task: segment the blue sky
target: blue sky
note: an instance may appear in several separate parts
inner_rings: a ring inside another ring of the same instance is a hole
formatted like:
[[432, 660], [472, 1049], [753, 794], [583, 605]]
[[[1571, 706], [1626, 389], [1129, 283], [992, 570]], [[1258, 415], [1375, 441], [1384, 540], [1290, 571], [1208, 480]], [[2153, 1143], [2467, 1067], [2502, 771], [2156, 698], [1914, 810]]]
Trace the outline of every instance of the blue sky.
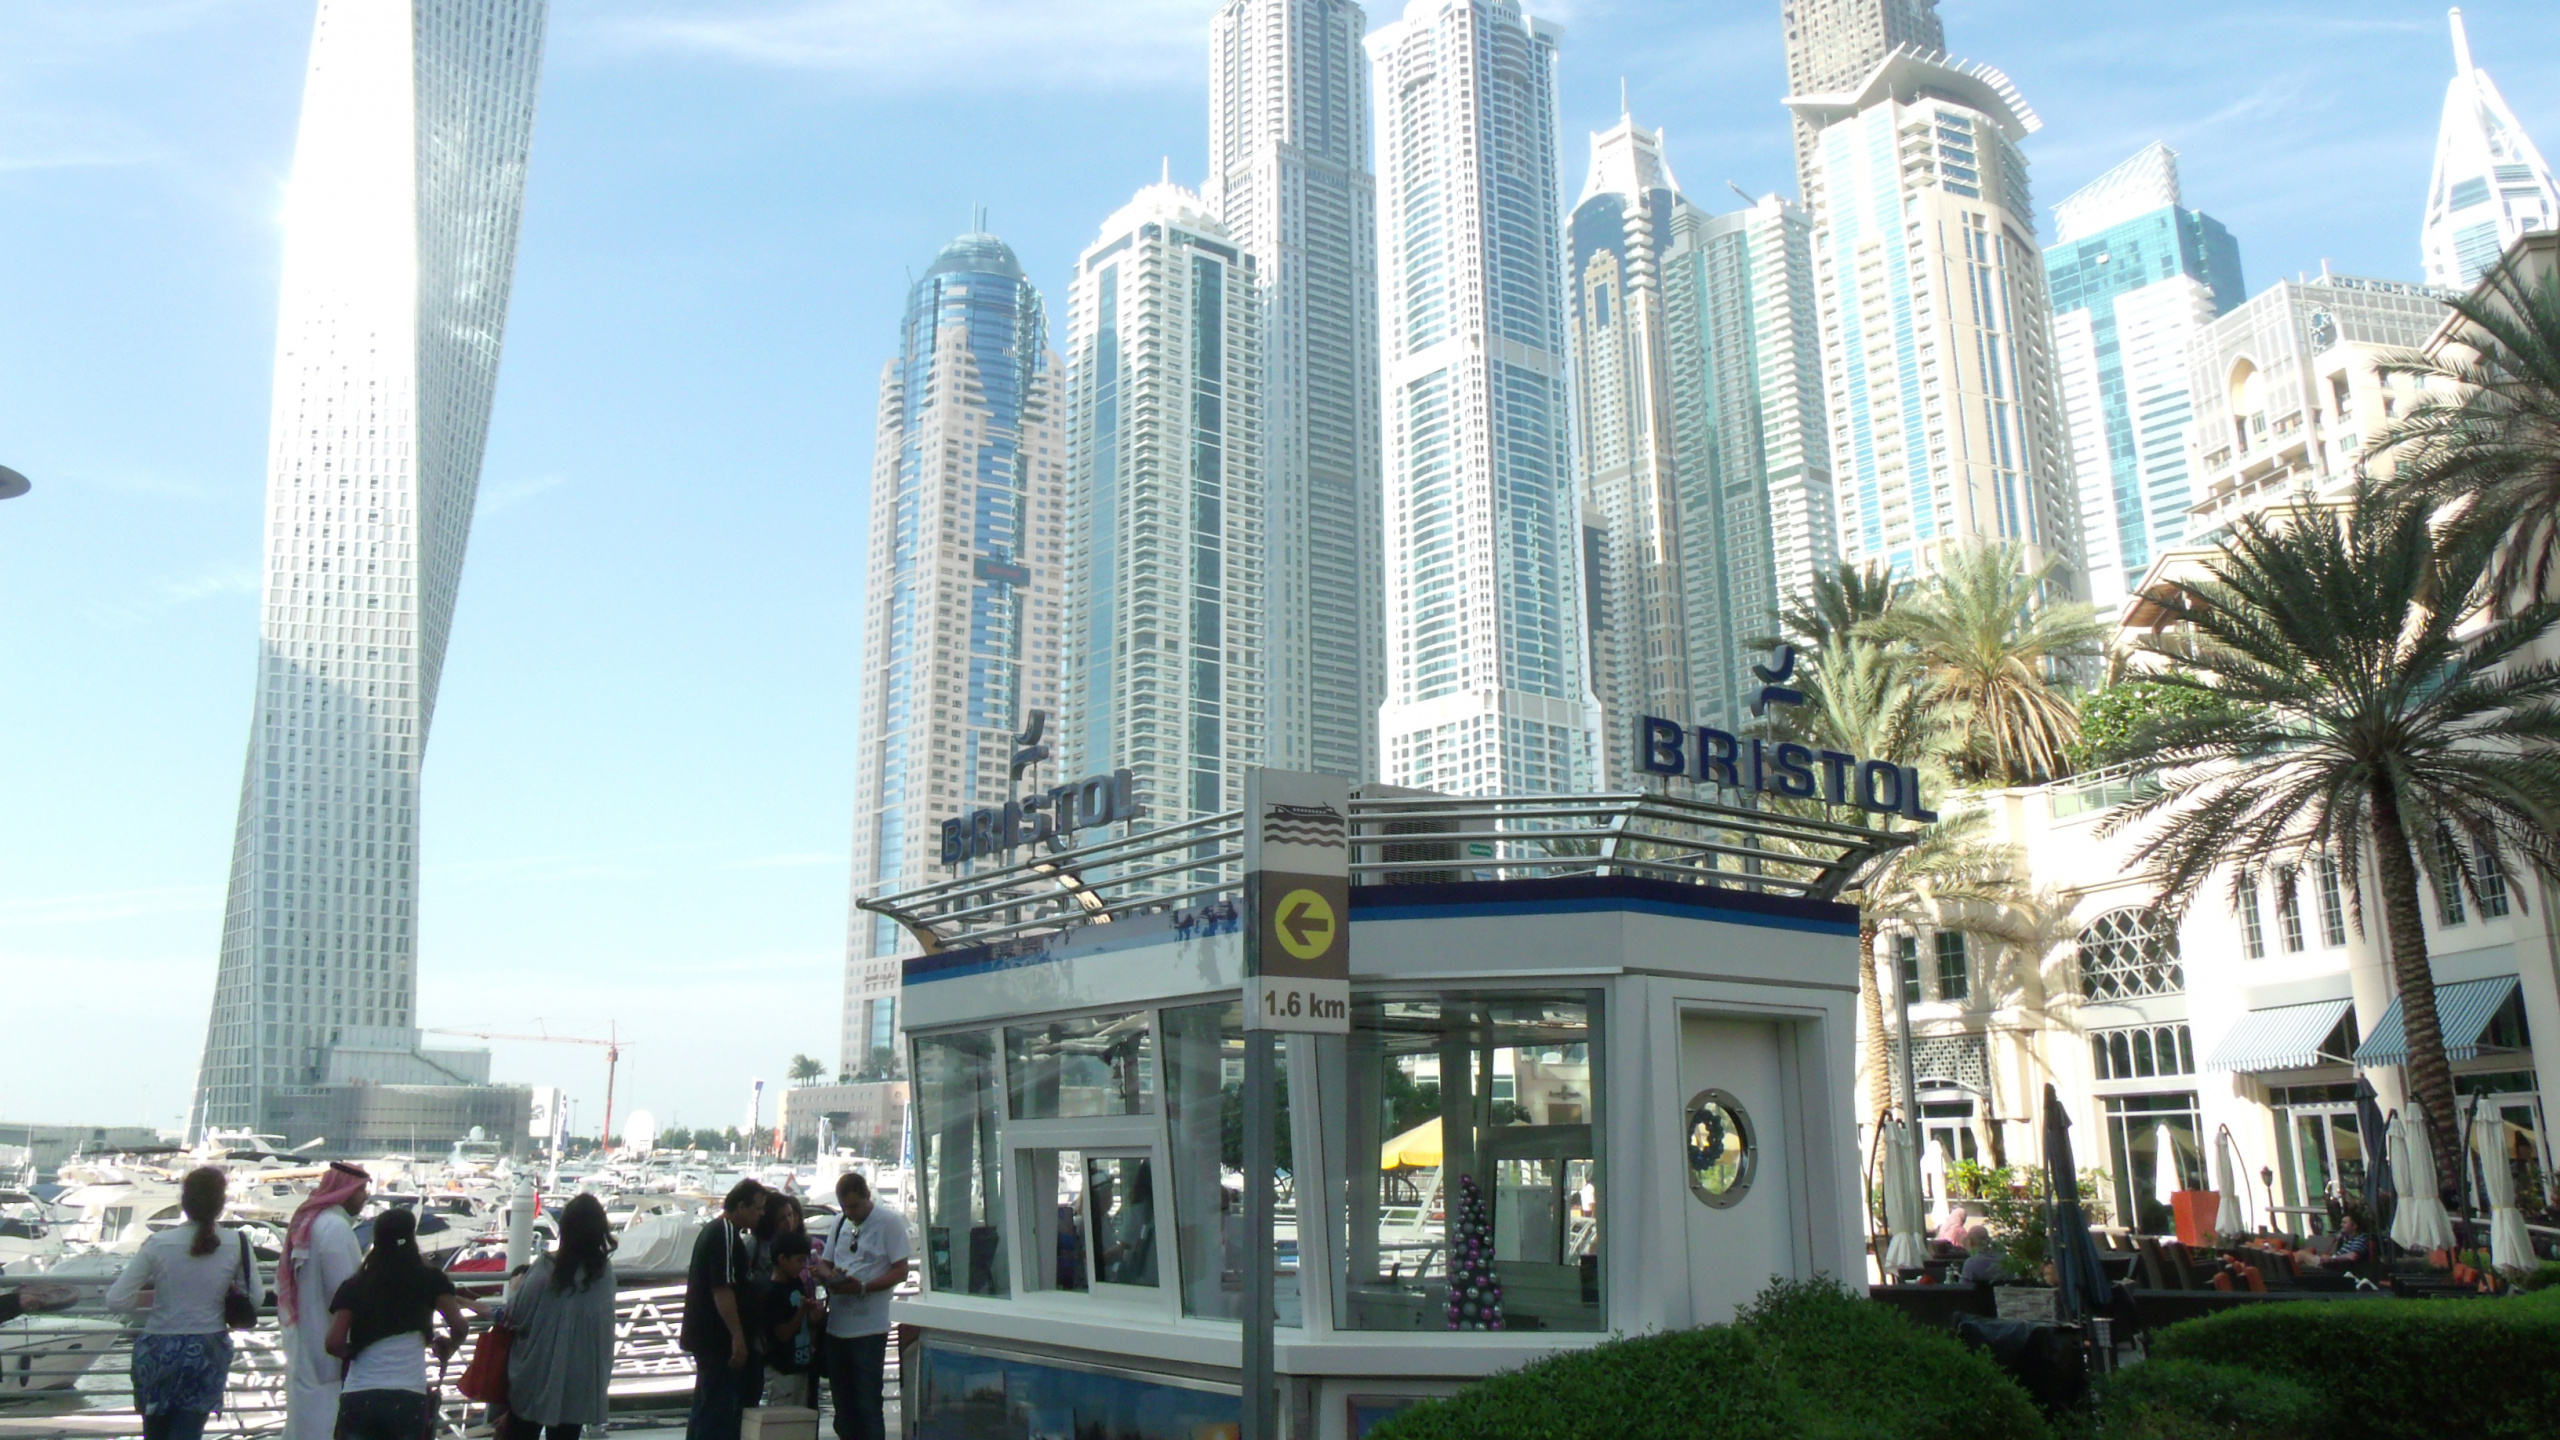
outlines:
[[[1204, 159], [1206, 0], [555, 0], [519, 269], [483, 487], [424, 785], [420, 1010], [427, 1025], [599, 1032], [610, 1018], [631, 1038], [619, 1100], [689, 1124], [743, 1122], [750, 1076], [776, 1079], [795, 1050], [836, 1058], [863, 517], [876, 387], [908, 280], [981, 204], [1053, 297], [1092, 229], [1160, 166], [1195, 181]], [[175, 1124], [187, 1102], [209, 997], [249, 701], [280, 206], [313, 10], [312, 0], [0, 0], [0, 459], [35, 478], [35, 494], [0, 506], [0, 988], [0, 1119]], [[2028, 146], [2046, 204], [2155, 139], [2181, 150], [2188, 198], [2238, 235], [2251, 284], [2316, 268], [2416, 279], [2419, 207], [2450, 59], [2441, 5], [2379, 0], [2055, 5], [2046, 0], [1945, 0], [1951, 50], [2007, 69], [2047, 126]], [[1712, 208], [1790, 183], [1776, 3], [1576, 3], [1561, 6], [1567, 181], [1580, 186], [1588, 132], [1614, 121], [1620, 76], [1691, 194]], [[2546, 0], [2467, 5], [2476, 52], [2539, 140], [2560, 147], [2560, 35]], [[593, 1127], [603, 1066], [586, 1050], [498, 1044], [499, 1078], [569, 1086]]]

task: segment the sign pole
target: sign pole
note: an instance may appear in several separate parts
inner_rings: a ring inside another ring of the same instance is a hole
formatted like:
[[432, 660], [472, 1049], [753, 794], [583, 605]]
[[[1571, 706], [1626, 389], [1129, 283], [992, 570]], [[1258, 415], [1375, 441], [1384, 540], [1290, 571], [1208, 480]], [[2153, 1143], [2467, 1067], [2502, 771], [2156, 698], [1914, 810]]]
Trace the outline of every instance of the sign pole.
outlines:
[[[1244, 1291], [1244, 1349], [1242, 1359], [1242, 1440], [1281, 1440], [1275, 1348], [1277, 1259], [1274, 1241], [1280, 1112], [1279, 1036], [1286, 1033], [1349, 1034], [1349, 782], [1342, 777], [1256, 768], [1247, 772], [1242, 820], [1246, 912], [1242, 993], [1245, 1051], [1243, 1162], [1248, 1255]], [[1301, 1196], [1300, 1225], [1315, 1214]]]

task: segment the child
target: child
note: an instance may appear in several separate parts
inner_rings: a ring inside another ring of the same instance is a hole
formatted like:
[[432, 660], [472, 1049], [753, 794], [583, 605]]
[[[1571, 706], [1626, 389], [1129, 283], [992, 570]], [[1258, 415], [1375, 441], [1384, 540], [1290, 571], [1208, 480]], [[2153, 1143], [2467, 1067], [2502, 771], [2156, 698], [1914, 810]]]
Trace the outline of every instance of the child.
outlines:
[[772, 1272], [755, 1284], [754, 1317], [749, 1323], [759, 1342], [759, 1357], [766, 1372], [784, 1378], [776, 1384], [766, 1403], [805, 1405], [807, 1384], [802, 1378], [812, 1370], [822, 1305], [804, 1276], [811, 1246], [805, 1233], [792, 1232], [776, 1235], [772, 1242]]

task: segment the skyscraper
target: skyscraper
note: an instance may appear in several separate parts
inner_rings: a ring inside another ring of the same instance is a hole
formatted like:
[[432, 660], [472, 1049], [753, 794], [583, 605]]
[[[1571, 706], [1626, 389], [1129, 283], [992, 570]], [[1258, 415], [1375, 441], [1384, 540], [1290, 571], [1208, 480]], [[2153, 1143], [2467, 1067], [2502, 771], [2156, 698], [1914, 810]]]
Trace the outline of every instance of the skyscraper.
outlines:
[[[1015, 740], [1034, 710], [1058, 710], [1065, 459], [1061, 367], [1050, 347], [1042, 299], [1005, 243], [981, 229], [945, 246], [910, 290], [897, 356], [883, 367], [874, 455], [857, 748], [852, 890], [856, 898], [926, 883], [936, 877], [941, 820], [1019, 794], [1010, 772]], [[913, 948], [889, 918], [858, 910], [850, 914], [842, 1066], [854, 1074], [894, 1056], [901, 957]]]
[[1679, 487], [1679, 534], [1690, 686], [1687, 713], [1699, 722], [1738, 732], [1748, 717], [1745, 670], [1755, 641], [1776, 633], [1775, 617], [1786, 603], [1808, 599], [1813, 577], [1837, 564], [1836, 510], [1822, 382], [1821, 331], [1814, 279], [1810, 222], [1801, 207], [1771, 194], [1740, 211], [1713, 217], [1685, 208], [1675, 216], [1671, 246], [1662, 264], [1673, 439]]
[[1904, 50], [1886, 57], [1850, 89], [1789, 97], [1787, 106], [1816, 132], [1806, 184], [1824, 319], [1823, 345], [1843, 561], [1884, 561], [1899, 575], [1932, 573], [1946, 547], [2015, 540], [2033, 563], [2058, 555], [2069, 573], [2080, 566], [2077, 499], [2052, 350], [2051, 315], [2021, 141], [2041, 123], [1998, 70]]
[[1369, 166], [1369, 78], [1361, 47], [1366, 14], [1350, 0], [1228, 0], [1212, 23], [1210, 178], [1204, 197], [1236, 245], [1258, 259], [1262, 339], [1266, 742], [1270, 765], [1371, 778], [1377, 774], [1377, 714], [1384, 687], [1384, 606], [1379, 442], [1375, 185]]
[[1580, 534], [1568, 456], [1565, 323], [1559, 246], [1554, 71], [1558, 30], [1527, 18], [1512, 0], [1412, 0], [1402, 18], [1367, 37], [1379, 107], [1381, 334], [1387, 511], [1388, 696], [1381, 713], [1382, 772], [1390, 782], [1463, 794], [1566, 792], [1591, 785], [1598, 769], [1597, 711], [1583, 652]]
[[1261, 443], [1258, 267], [1195, 193], [1168, 183], [1147, 186], [1109, 219], [1079, 260], [1070, 286], [1067, 421], [1068, 478], [1063, 768], [1068, 777], [1128, 767], [1148, 826], [1168, 825], [1241, 806], [1244, 771], [1264, 758], [1264, 525]]
[[1660, 137], [1624, 116], [1616, 127], [1593, 135], [1587, 185], [1567, 221], [1568, 332], [1571, 339], [1580, 501], [1592, 539], [1585, 545], [1587, 642], [1595, 692], [1601, 704], [1602, 783], [1633, 783], [1632, 728], [1644, 715], [1681, 716], [1689, 711], [1690, 689], [1677, 478], [1672, 445], [1670, 352], [1665, 333], [1660, 266], [1676, 222], [1698, 212], [1680, 191], [1661, 152]]
[[[1935, 10], [1937, 0], [1781, 0], [1790, 95], [1816, 95], [1847, 89], [1863, 81], [1889, 53], [1906, 47], [1925, 54], [1945, 50], [1943, 23]], [[1792, 122], [1800, 193], [1809, 194], [1813, 139], [1817, 127], [1800, 114]]]
[[2467, 289], [2483, 275], [2518, 236], [2527, 231], [2560, 228], [2560, 192], [2550, 168], [2485, 71], [2475, 68], [2459, 8], [2449, 11], [2457, 74], [2449, 86], [2441, 118], [2421, 238], [2427, 282], [2442, 289]]
[[2055, 344], [2077, 478], [2091, 600], [2111, 611], [2139, 581], [2155, 555], [2183, 541], [2194, 501], [2186, 442], [2193, 411], [2187, 352], [2196, 332], [2245, 298], [2237, 243], [2218, 220], [2182, 207], [2175, 152], [2156, 142], [2056, 206], [2057, 241], [2045, 251], [2054, 315]]
[[191, 1122], [357, 1145], [392, 1138], [395, 1111], [426, 1140], [467, 1123], [502, 1123], [526, 1092], [486, 1090], [487, 1055], [422, 1052], [415, 1023], [418, 787], [477, 488], [513, 272], [545, 24], [545, 0], [321, 0], [288, 200], [268, 468], [260, 658], [216, 989]]

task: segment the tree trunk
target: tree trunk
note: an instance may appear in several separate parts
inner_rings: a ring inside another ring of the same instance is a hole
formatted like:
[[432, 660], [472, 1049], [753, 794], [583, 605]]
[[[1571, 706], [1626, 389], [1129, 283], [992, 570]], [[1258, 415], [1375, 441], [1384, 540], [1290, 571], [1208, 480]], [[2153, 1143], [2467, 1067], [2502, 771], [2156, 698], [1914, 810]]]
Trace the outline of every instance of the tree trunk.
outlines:
[[1891, 1104], [1892, 1087], [1890, 1053], [1886, 1039], [1877, 952], [1878, 927], [1862, 921], [1859, 934], [1861, 1023], [1864, 1032], [1861, 1051], [1868, 1076], [1867, 1114], [1861, 1121], [1871, 1121]]
[[2406, 1089], [2424, 1110], [2429, 1137], [2436, 1156], [2439, 1185], [2449, 1187], [2464, 1163], [2456, 1148], [2454, 1088], [2441, 1032], [2420, 903], [2421, 873], [2415, 862], [2394, 787], [2387, 775], [2377, 775], [2370, 783], [2378, 870], [2383, 891], [2388, 967], [2403, 1015]]

